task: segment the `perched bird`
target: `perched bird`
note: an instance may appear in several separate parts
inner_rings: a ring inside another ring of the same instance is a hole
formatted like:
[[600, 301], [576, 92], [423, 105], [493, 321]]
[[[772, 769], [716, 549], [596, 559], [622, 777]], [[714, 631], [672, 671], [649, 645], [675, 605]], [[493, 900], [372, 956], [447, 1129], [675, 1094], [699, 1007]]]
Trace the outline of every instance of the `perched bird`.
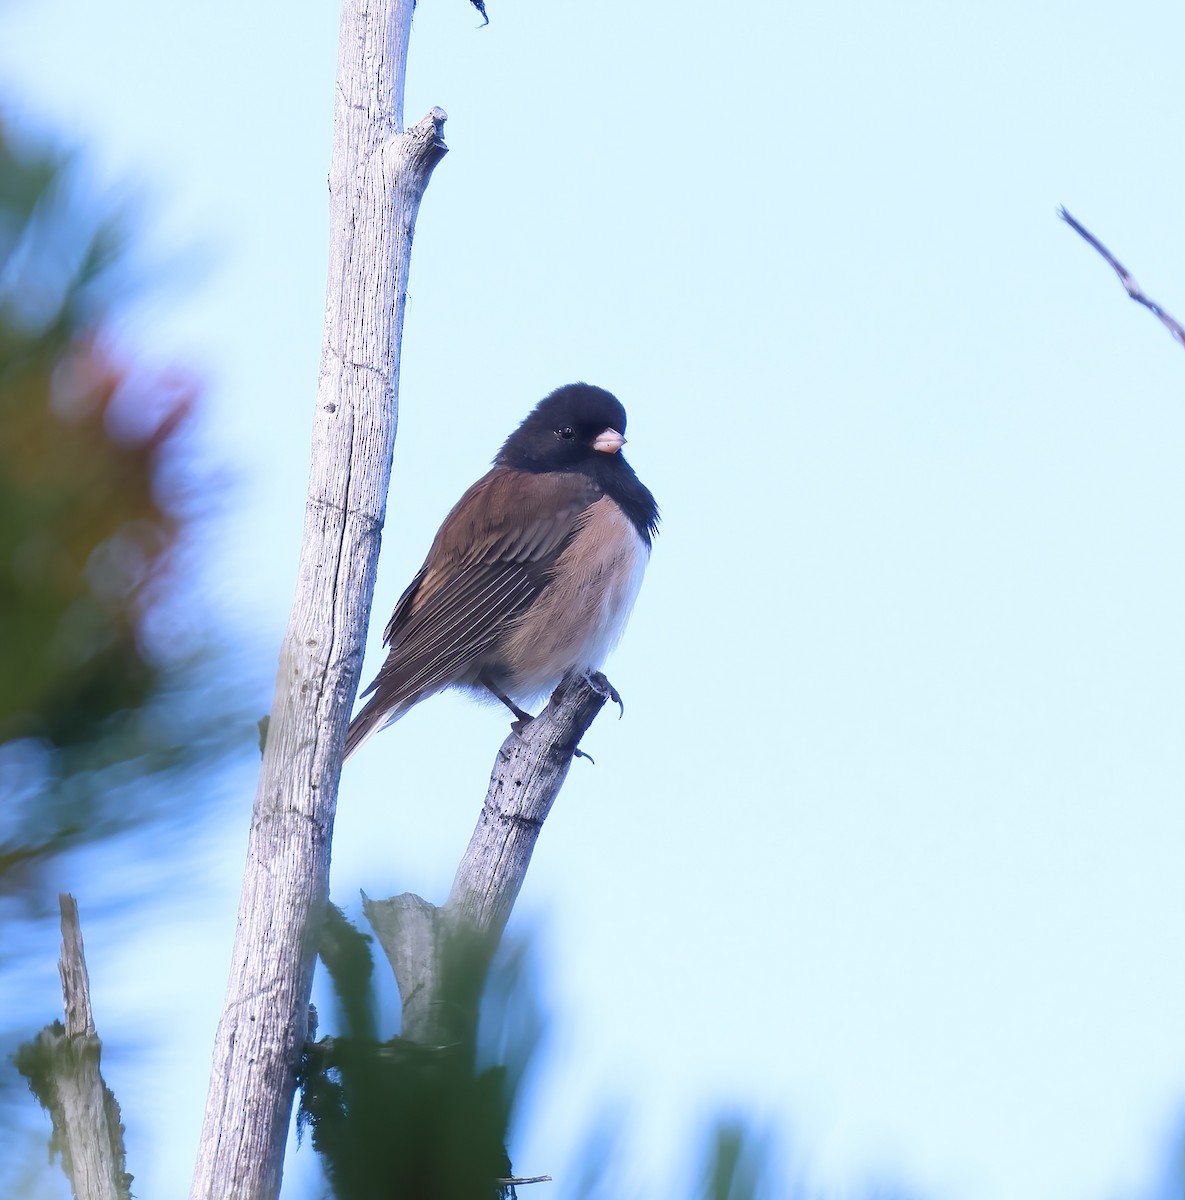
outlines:
[[521, 707], [553, 689], [567, 675], [597, 669], [620, 637], [637, 594], [658, 522], [658, 506], [620, 452], [625, 442], [626, 413], [610, 392], [581, 382], [560, 387], [541, 401], [504, 443], [489, 472], [469, 488], [443, 522], [422, 567], [397, 604], [384, 633], [389, 656], [365, 694], [371, 697], [349, 726], [345, 755], [353, 753], [371, 734], [397, 720], [423, 698], [453, 685], [500, 699], [522, 722], [531, 718]]

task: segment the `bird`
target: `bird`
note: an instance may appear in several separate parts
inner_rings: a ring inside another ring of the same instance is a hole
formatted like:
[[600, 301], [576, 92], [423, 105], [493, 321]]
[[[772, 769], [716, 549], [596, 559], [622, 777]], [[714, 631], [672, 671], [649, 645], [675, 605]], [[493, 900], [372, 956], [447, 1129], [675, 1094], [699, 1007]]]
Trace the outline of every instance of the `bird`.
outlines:
[[541, 400], [503, 443], [489, 471], [466, 491], [444, 520], [418, 573], [399, 599], [384, 632], [387, 658], [363, 696], [370, 698], [349, 724], [345, 749], [347, 759], [374, 733], [392, 724], [423, 699], [449, 687], [460, 687], [481, 698], [496, 698], [515, 714], [518, 731], [533, 717], [523, 706], [552, 691], [566, 677], [597, 670], [620, 638], [636, 598], [658, 528], [660, 510], [623, 455], [627, 416], [620, 401], [605, 389], [581, 382], [559, 387]]

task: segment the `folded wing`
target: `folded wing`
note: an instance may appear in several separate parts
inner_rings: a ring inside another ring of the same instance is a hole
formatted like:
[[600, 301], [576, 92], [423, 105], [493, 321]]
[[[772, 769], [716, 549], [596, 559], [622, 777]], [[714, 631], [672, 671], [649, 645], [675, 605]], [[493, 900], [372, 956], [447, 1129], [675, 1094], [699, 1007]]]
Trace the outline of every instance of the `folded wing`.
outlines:
[[396, 606], [384, 636], [389, 656], [365, 694], [372, 697], [350, 726], [346, 748], [347, 757], [371, 733], [397, 719], [423, 697], [456, 683], [473, 683], [497, 643], [548, 582], [550, 570], [577, 529], [581, 515], [601, 494], [593, 480], [581, 473], [535, 474], [496, 467], [470, 488], [446, 518], [421, 569]]

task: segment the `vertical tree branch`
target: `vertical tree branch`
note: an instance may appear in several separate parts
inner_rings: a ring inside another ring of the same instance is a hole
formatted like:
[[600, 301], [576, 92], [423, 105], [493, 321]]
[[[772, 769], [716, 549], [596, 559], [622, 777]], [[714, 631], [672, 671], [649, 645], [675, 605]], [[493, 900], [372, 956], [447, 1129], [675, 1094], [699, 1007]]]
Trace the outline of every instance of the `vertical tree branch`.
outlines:
[[100, 1072], [101, 1045], [93, 1019], [77, 902], [68, 892], [59, 894], [62, 939], [59, 969], [62, 984], [65, 1025], [55, 1021], [17, 1052], [17, 1066], [52, 1119], [54, 1132], [52, 1145], [61, 1155], [63, 1168], [76, 1200], [130, 1200], [131, 1175], [127, 1175], [120, 1108]]
[[66, 1036], [71, 1037], [94, 1037], [97, 1032], [93, 1017], [89, 991], [89, 975], [87, 970], [77, 902], [71, 893], [59, 893], [59, 901], [62, 942], [59, 963], [59, 973], [62, 986]]
[[399, 359], [412, 236], [418, 207], [433, 168], [447, 150], [441, 137], [445, 115], [439, 108], [403, 133], [403, 89], [414, 0], [342, 0], [330, 189], [331, 242], [323, 345], [308, 494], [296, 596], [280, 656], [277, 682], [253, 813], [228, 988], [214, 1047], [211, 1080], [191, 1195], [194, 1200], [272, 1200], [279, 1190], [299, 1054], [304, 1043], [318, 926], [327, 894], [331, 843], [345, 730], [358, 683], [385, 510], [396, 426]]

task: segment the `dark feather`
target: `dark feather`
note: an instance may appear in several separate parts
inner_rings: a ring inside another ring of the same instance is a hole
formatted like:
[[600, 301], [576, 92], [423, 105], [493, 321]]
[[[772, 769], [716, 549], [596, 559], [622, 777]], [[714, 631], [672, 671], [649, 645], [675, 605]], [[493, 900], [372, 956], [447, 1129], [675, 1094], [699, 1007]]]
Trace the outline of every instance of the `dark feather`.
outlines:
[[400, 715], [421, 698], [454, 683], [475, 683], [483, 659], [506, 628], [538, 595], [548, 581], [550, 569], [576, 530], [582, 513], [602, 494], [594, 481], [584, 474], [538, 475], [495, 467], [465, 493], [443, 524], [421, 570], [397, 604], [384, 636], [390, 653], [367, 693], [373, 697], [351, 724], [346, 751], [348, 755], [376, 726]]
[[467, 491], [442, 524], [422, 568], [396, 605], [384, 634], [389, 655], [366, 694], [371, 697], [349, 728], [346, 750], [348, 755], [374, 730], [397, 719], [420, 699], [452, 685], [477, 687], [501, 697], [539, 695], [570, 671], [595, 668], [615, 642], [632, 605], [658, 521], [658, 506], [620, 453], [626, 426], [625, 409], [613, 394], [584, 382], [558, 388], [538, 403], [501, 447], [492, 470]]

